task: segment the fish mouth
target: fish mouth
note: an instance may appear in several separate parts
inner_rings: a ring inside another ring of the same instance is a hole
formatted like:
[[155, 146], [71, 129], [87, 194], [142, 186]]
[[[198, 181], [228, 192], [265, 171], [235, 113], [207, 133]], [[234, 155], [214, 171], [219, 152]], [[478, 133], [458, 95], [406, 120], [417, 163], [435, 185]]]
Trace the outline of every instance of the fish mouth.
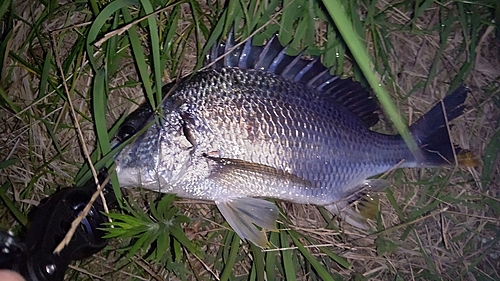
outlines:
[[116, 168], [116, 173], [121, 187], [129, 188], [140, 187], [159, 191], [161, 190], [160, 186], [162, 186], [161, 181], [158, 176], [153, 178], [147, 171], [143, 169], [133, 168], [120, 168], [118, 165]]
[[110, 143], [111, 148], [112, 150], [119, 146], [119, 145], [123, 142], [119, 140], [115, 137], [114, 136]]

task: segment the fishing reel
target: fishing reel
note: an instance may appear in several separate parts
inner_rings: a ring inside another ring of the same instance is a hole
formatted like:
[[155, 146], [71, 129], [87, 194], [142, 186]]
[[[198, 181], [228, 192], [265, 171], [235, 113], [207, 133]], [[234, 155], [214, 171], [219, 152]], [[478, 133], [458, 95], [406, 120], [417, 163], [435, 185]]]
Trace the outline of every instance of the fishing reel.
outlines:
[[[73, 221], [83, 210], [96, 190], [96, 186], [93, 180], [81, 187], [65, 188], [42, 200], [39, 206], [30, 212], [28, 228], [24, 239], [15, 236], [12, 232], [0, 231], [0, 269], [8, 269], [18, 272], [28, 281], [63, 280], [65, 271], [71, 261], [80, 260], [88, 257], [104, 248], [107, 244], [107, 239], [102, 238], [105, 234], [101, 229], [101, 224], [107, 221], [106, 216], [103, 215], [104, 208], [100, 197], [95, 201], [88, 213], [77, 228], [70, 241], [60, 253], [54, 253], [54, 249], [63, 239], [70, 228]], [[116, 200], [111, 185], [107, 185], [103, 190], [108, 206], [116, 205]], [[106, 177], [101, 173], [100, 183]]]

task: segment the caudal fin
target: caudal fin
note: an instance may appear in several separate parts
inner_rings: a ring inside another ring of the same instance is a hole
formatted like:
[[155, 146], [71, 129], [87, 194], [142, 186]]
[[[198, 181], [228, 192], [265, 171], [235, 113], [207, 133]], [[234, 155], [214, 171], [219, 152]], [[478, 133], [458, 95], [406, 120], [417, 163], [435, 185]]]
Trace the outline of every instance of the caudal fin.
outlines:
[[[447, 123], [463, 114], [465, 108], [464, 103], [469, 91], [468, 88], [461, 86], [444, 98], [441, 102], [437, 104], [428, 112], [410, 126], [410, 130], [418, 145], [420, 150], [420, 155], [417, 156], [417, 166], [452, 166], [456, 164], [467, 166], [475, 166], [477, 162], [471, 156], [472, 155], [458, 146], [451, 144]], [[454, 156], [469, 155], [465, 162], [459, 159], [464, 157], [457, 157], [457, 161]]]

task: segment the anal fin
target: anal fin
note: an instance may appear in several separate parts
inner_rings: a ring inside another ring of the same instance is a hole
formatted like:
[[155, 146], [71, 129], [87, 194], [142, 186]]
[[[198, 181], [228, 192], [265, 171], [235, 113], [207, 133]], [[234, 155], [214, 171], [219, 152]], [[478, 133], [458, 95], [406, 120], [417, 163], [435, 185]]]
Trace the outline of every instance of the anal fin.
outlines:
[[339, 201], [334, 204], [323, 206], [334, 215], [338, 215], [349, 224], [361, 229], [368, 229], [367, 219], [373, 219], [378, 211], [379, 207], [379, 203], [378, 196], [374, 195], [367, 195], [371, 192], [377, 192], [384, 189], [390, 185], [389, 181], [381, 179], [372, 179], [370, 180], [366, 180], [359, 186], [353, 189], [360, 191], [360, 194], [355, 194], [355, 198], [347, 198], [344, 200]]
[[[218, 208], [231, 227], [242, 239], [251, 241], [256, 245], [262, 248], [267, 248], [269, 244], [264, 230], [277, 230], [275, 224], [279, 214], [279, 212], [275, 204], [264, 199], [244, 197], [238, 198], [229, 198], [225, 200], [219, 200], [215, 202]], [[262, 231], [257, 228], [256, 225], [261, 227]]]

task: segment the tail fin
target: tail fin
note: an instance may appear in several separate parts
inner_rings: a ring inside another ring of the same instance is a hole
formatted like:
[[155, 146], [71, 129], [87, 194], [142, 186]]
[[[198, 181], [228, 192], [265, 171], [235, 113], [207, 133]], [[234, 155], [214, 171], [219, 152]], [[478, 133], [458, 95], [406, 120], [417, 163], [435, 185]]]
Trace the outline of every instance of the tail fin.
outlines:
[[[450, 166], [455, 165], [456, 161], [455, 156], [464, 151], [458, 146], [454, 146], [450, 140], [447, 123], [463, 114], [465, 108], [464, 103], [469, 91], [467, 87], [461, 86], [449, 95], [444, 98], [441, 102], [435, 105], [432, 109], [410, 126], [410, 130], [420, 149], [420, 154], [417, 158], [417, 166]], [[460, 161], [459, 165], [474, 166], [475, 160], [468, 158], [469, 162], [465, 161]]]

